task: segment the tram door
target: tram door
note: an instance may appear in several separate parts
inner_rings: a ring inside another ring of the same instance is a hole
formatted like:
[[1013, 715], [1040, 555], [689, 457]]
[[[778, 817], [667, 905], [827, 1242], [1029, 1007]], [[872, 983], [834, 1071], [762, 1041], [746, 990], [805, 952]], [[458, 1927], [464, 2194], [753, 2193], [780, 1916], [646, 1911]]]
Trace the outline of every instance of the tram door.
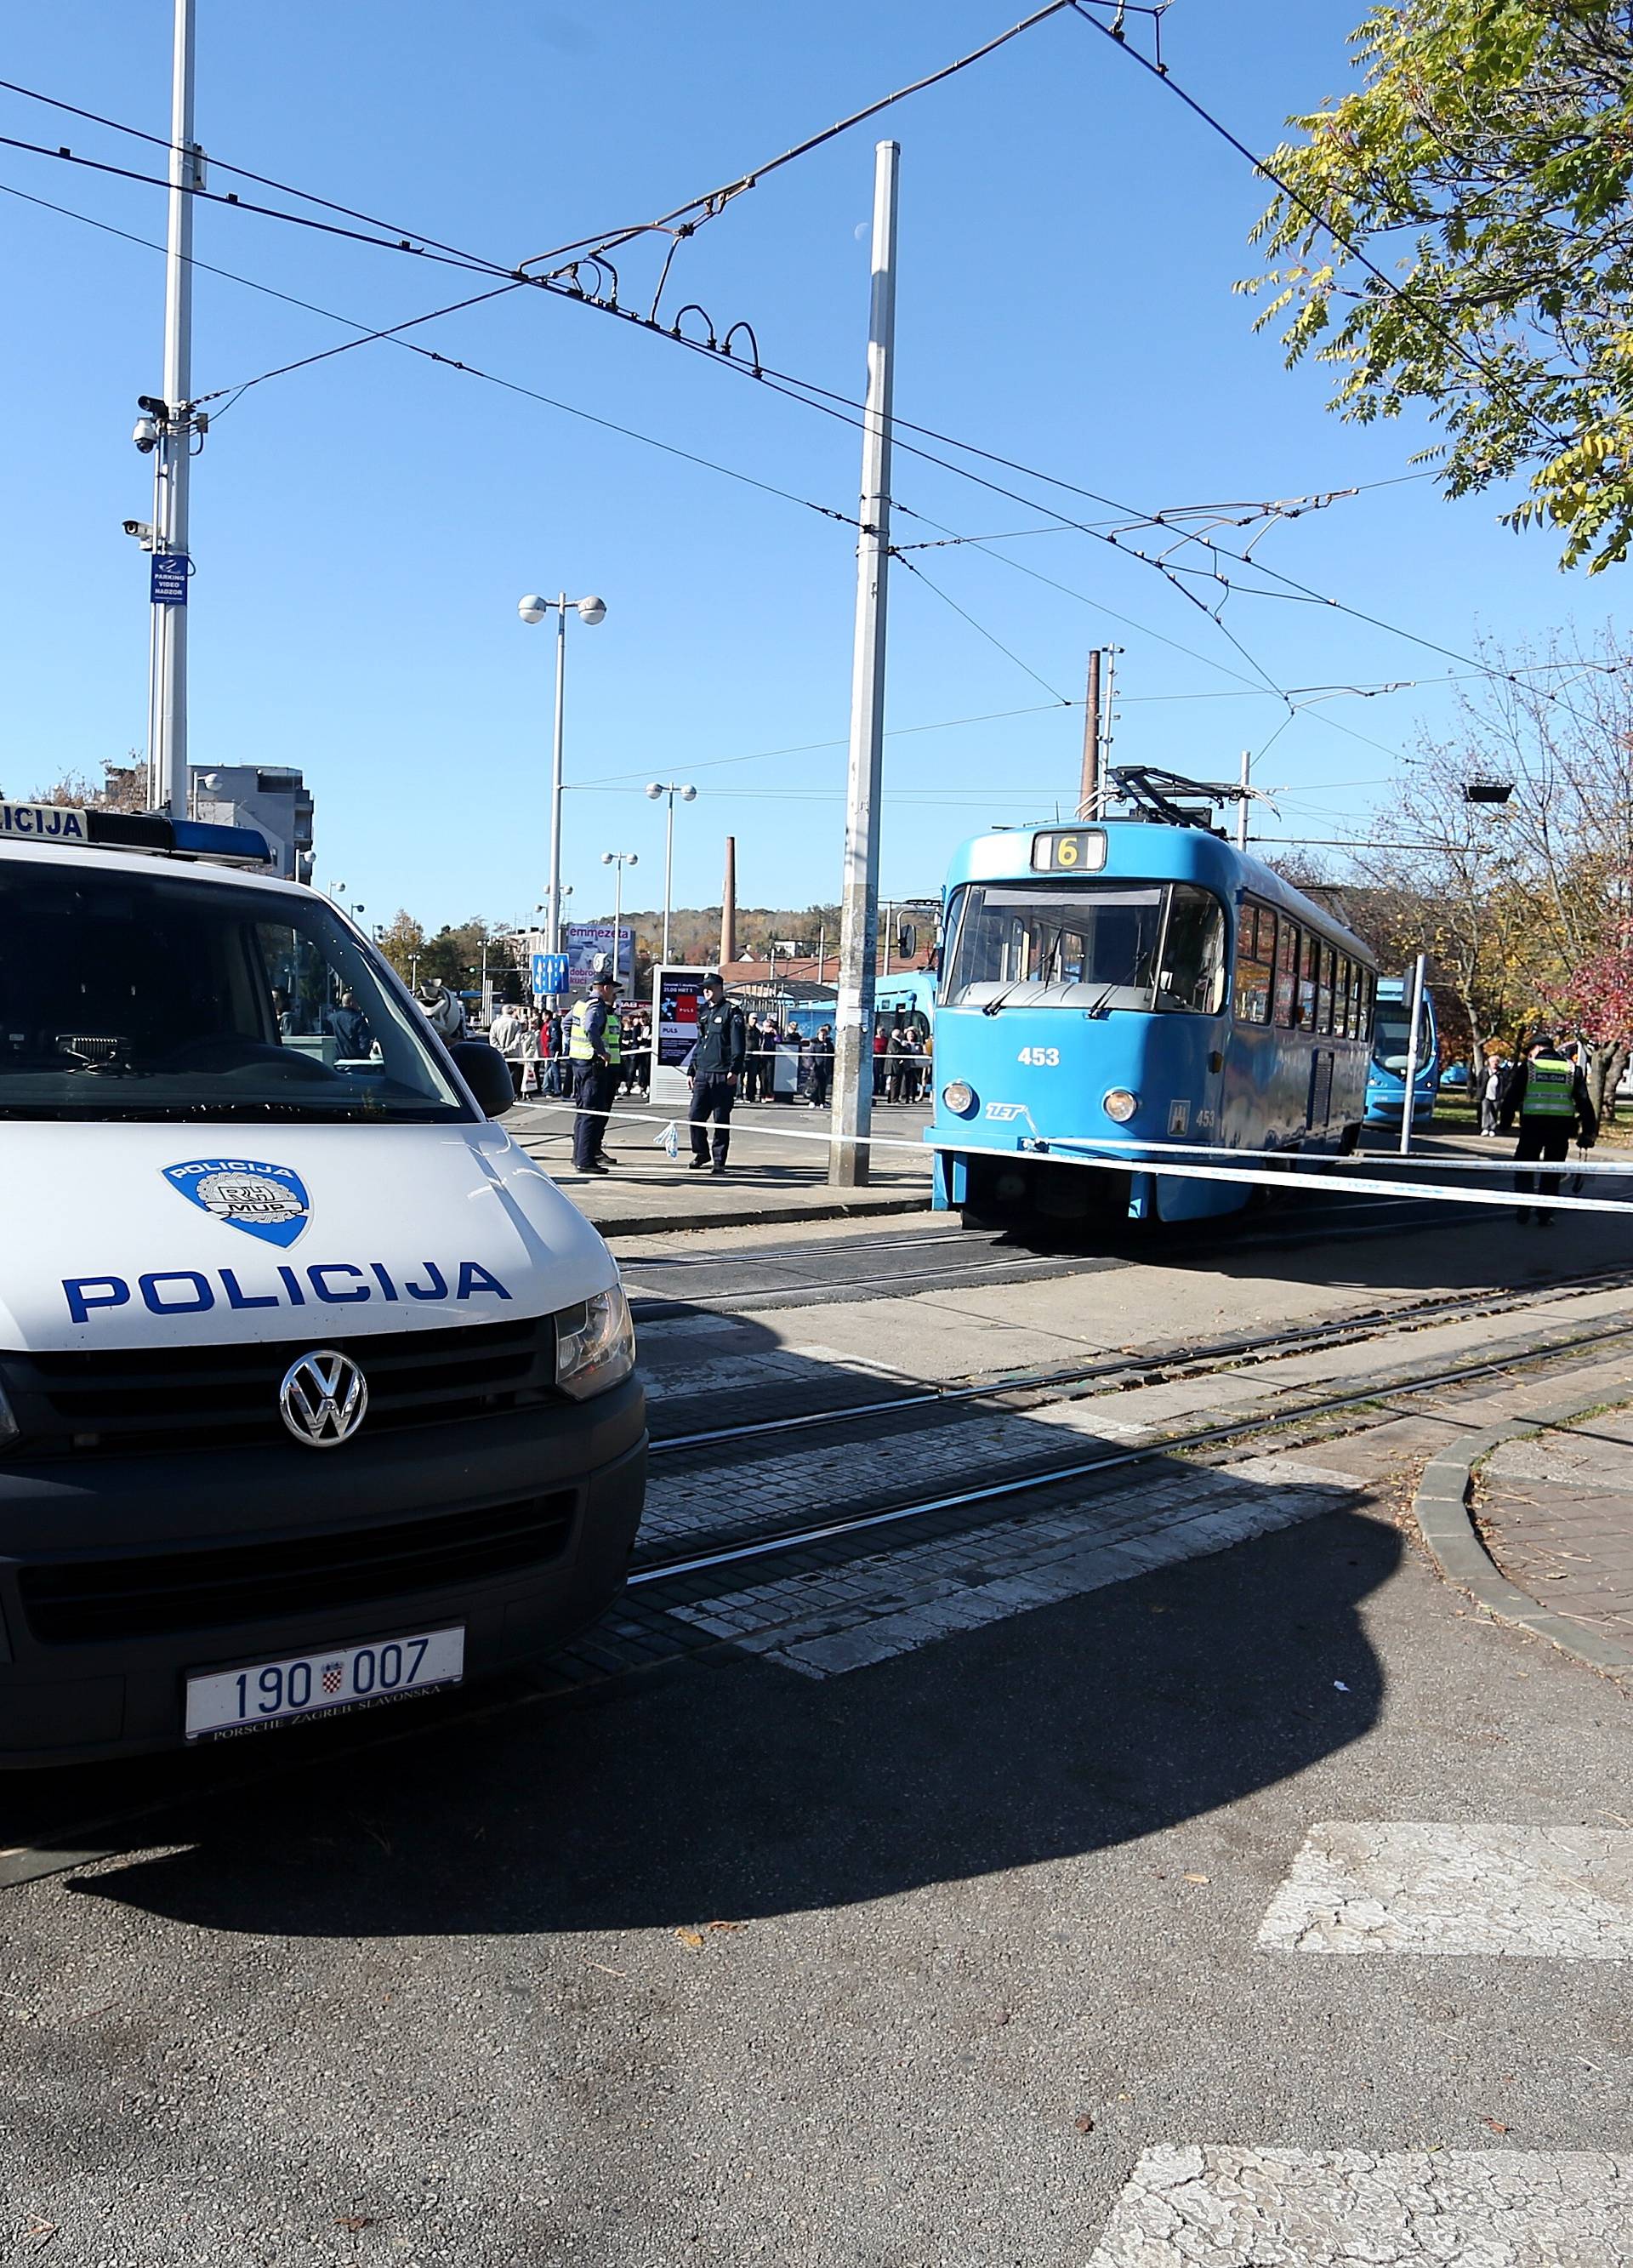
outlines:
[[1318, 1035], [1318, 1044], [1312, 1052], [1306, 1130], [1313, 1135], [1325, 1132], [1330, 1116], [1335, 1055], [1332, 1044], [1320, 1045], [1319, 1038], [1333, 1033], [1336, 962], [1336, 949], [1307, 932], [1304, 938], [1304, 965], [1301, 974], [1301, 1005], [1306, 1027]]

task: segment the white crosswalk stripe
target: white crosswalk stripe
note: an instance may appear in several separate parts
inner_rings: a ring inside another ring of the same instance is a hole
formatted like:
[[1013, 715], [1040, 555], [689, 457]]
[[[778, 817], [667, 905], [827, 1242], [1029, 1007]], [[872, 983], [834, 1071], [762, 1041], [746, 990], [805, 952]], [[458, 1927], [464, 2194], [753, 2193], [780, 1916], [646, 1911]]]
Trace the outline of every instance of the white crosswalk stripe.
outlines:
[[1088, 2268], [1626, 2268], [1633, 2255], [1633, 2156], [1599, 2153], [1311, 2151], [1190, 2146], [1144, 2151], [1111, 2215]]
[[1257, 1941], [1267, 1949], [1607, 1960], [1633, 1958], [1633, 1832], [1572, 1825], [1546, 1828], [1497, 1824], [1351, 1821], [1313, 1826], [1266, 1915]]

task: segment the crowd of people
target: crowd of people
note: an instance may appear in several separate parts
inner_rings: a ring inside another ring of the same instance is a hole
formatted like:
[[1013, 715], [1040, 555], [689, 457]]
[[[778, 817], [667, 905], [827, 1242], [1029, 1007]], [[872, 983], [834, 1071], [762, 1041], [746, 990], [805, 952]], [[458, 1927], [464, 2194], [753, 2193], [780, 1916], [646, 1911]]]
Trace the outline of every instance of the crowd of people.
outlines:
[[[568, 1099], [574, 1094], [570, 1011], [536, 1010], [527, 1004], [501, 1003], [486, 1035], [509, 1064], [518, 1097], [535, 1094], [549, 1098]], [[621, 1042], [614, 1093], [645, 1094], [650, 1086], [651, 1043], [650, 1022], [638, 1007], [621, 1011]]]

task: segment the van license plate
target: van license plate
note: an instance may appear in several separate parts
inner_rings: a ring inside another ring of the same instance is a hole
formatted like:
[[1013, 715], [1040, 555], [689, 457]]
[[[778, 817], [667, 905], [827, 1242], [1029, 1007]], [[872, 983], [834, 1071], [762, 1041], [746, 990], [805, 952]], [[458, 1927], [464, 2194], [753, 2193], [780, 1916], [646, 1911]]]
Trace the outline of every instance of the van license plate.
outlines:
[[379, 1705], [462, 1679], [465, 1631], [461, 1625], [386, 1640], [342, 1646], [251, 1667], [191, 1677], [187, 1681], [186, 1734], [188, 1741], [246, 1733], [287, 1719]]

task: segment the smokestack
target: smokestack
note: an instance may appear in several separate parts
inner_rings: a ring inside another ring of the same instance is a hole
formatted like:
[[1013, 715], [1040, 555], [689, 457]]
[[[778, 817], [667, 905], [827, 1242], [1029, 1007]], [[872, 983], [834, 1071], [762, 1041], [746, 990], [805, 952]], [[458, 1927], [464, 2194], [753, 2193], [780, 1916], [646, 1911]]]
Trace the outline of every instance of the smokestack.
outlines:
[[720, 958], [723, 968], [737, 961], [735, 845], [735, 836], [728, 836], [725, 839], [725, 853], [722, 913]]

